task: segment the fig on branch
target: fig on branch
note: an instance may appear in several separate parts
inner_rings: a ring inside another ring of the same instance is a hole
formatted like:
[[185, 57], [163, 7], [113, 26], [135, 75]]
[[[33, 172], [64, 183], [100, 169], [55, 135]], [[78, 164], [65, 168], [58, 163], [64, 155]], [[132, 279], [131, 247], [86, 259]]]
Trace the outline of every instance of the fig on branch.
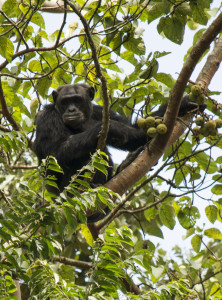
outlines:
[[164, 124], [159, 124], [157, 127], [157, 133], [162, 135], [166, 133], [167, 131], [167, 126]]
[[155, 119], [155, 125], [157, 126], [162, 123], [162, 119]]
[[208, 121], [207, 121], [205, 126], [206, 126], [207, 129], [212, 130], [216, 129], [216, 122], [214, 120], [210, 120]]
[[148, 127], [152, 127], [155, 126], [155, 118], [151, 116], [150, 116], [145, 119], [146, 123], [147, 128]]
[[218, 133], [217, 129], [215, 127], [214, 129], [210, 129], [209, 132], [210, 135], [212, 136], [216, 136]]
[[219, 110], [218, 109], [216, 104], [213, 104], [211, 109], [214, 114], [218, 113]]
[[201, 128], [197, 126], [192, 129], [192, 130], [195, 135], [199, 135], [201, 131]]
[[201, 128], [200, 129], [200, 133], [205, 137], [209, 136], [209, 134], [210, 134], [208, 129], [207, 129], [205, 125]]
[[201, 95], [198, 95], [196, 99], [196, 103], [199, 105], [203, 105], [205, 102], [205, 98], [204, 94], [199, 94]]
[[222, 126], [222, 119], [216, 119], [215, 121], [216, 125], [216, 128], [221, 128]]
[[144, 118], [140, 118], [137, 120], [137, 124], [139, 128], [144, 129], [146, 126], [146, 120]]
[[157, 134], [157, 129], [154, 127], [150, 127], [149, 129], [148, 127], [147, 134], [148, 136], [152, 138], [156, 136]]
[[210, 134], [210, 136], [214, 136], [218, 134], [216, 133], [218, 133], [215, 125], [215, 121], [211, 120], [207, 122], [200, 130], [200, 132], [203, 136], [208, 137]]
[[195, 102], [196, 103], [199, 105], [203, 105], [205, 101], [205, 96], [200, 86], [198, 85], [193, 85], [191, 88], [191, 92], [189, 94], [189, 98], [191, 102]]
[[204, 118], [202, 117], [198, 117], [195, 121], [195, 123], [199, 126], [203, 126], [204, 124]]
[[202, 92], [202, 90], [200, 86], [198, 85], [193, 85], [191, 88], [191, 93], [195, 96], [199, 96]]
[[192, 93], [190, 91], [189, 96], [189, 100], [192, 102], [196, 103], [196, 101], [197, 97]]

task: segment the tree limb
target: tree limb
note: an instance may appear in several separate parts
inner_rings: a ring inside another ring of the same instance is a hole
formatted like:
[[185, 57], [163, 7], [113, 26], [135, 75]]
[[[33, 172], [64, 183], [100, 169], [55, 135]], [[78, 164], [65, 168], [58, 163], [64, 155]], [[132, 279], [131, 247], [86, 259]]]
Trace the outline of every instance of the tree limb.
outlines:
[[201, 83], [201, 87], [206, 91], [214, 75], [218, 69], [222, 60], [222, 36], [220, 36], [218, 40], [217, 42], [216, 40], [215, 46], [211, 53], [208, 55], [207, 60], [202, 70], [198, 76], [196, 80], [197, 83]]
[[63, 264], [72, 266], [82, 269], [88, 270], [93, 267], [93, 264], [88, 262], [82, 261], [77, 260], [68, 258], [67, 257], [55, 256], [53, 259], [54, 262], [58, 262], [63, 263]]
[[[180, 107], [180, 100], [184, 92], [187, 83], [198, 61], [202, 55], [219, 33], [222, 29], [222, 12], [213, 22], [194, 46], [187, 59], [181, 71], [173, 89], [171, 97], [165, 116], [165, 122], [169, 132], [163, 136], [158, 136], [151, 141], [143, 153], [129, 166], [108, 182], [107, 182], [105, 186], [118, 193], [121, 195], [125, 192], [137, 181], [149, 171], [158, 161], [167, 148], [171, 145], [182, 135], [186, 128], [186, 124], [188, 125], [192, 119], [192, 115], [190, 114], [182, 119], [184, 123], [177, 123], [175, 127], [176, 118]], [[212, 72], [210, 76], [215, 75]], [[218, 47], [221, 46], [219, 42]]]

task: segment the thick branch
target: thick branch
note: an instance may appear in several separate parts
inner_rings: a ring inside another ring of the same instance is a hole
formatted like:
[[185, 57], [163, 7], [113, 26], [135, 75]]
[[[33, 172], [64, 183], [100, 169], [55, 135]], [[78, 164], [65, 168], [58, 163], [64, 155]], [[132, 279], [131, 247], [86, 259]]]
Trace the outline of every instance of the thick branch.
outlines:
[[[148, 144], [149, 148], [144, 151], [133, 163], [116, 176], [109, 181], [105, 186], [118, 193], [121, 195], [125, 192], [143, 176], [157, 163], [159, 159], [168, 147], [180, 137], [186, 128], [183, 122], [175, 126], [175, 121], [177, 116], [180, 104], [180, 100], [184, 92], [187, 83], [198, 61], [202, 55], [219, 33], [222, 29], [222, 12], [205, 32], [198, 42], [194, 46], [183, 67], [175, 84], [165, 117], [165, 121], [169, 132], [164, 136], [158, 136]], [[182, 120], [188, 124], [189, 124], [193, 117], [189, 115]], [[212, 72], [211, 76], [213, 76]]]
[[151, 145], [151, 150], [153, 153], [157, 146], [161, 148], [161, 149], [165, 149], [168, 140], [173, 130], [183, 94], [188, 81], [193, 71], [199, 60], [203, 54], [210, 46], [210, 45], [215, 39], [222, 29], [222, 13], [220, 13], [218, 17], [214, 20], [207, 30], [203, 33], [202, 37], [197, 41], [186, 60], [172, 91], [171, 96], [168, 107], [166, 112], [164, 121], [168, 129], [168, 133], [162, 137], [157, 137]]
[[220, 37], [216, 43], [214, 48], [212, 52], [208, 55], [207, 60], [201, 72], [197, 78], [196, 81], [197, 83], [201, 82], [201, 86], [205, 91], [208, 87], [211, 81], [211, 80], [218, 69], [222, 60], [222, 36], [220, 36]]

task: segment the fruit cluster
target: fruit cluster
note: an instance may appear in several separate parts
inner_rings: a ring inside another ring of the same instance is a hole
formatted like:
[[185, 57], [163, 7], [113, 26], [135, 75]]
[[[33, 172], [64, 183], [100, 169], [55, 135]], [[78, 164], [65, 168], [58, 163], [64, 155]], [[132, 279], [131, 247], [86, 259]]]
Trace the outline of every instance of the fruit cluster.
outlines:
[[191, 92], [189, 93], [189, 97], [190, 101], [198, 104], [199, 105], [203, 105], [205, 102], [205, 96], [203, 92], [203, 91], [199, 85], [193, 85], [191, 88]]
[[154, 117], [150, 116], [146, 118], [141, 118], [137, 120], [137, 124], [139, 128], [143, 129], [143, 130], [148, 136], [152, 138], [159, 134], [163, 135], [164, 134], [167, 132], [167, 128], [165, 124], [163, 124], [162, 119], [159, 118], [155, 119]]
[[222, 119], [211, 120], [205, 121], [206, 120], [202, 117], [198, 117], [195, 121], [195, 122], [197, 126], [193, 128], [193, 132], [196, 136], [197, 135], [201, 134], [206, 137], [210, 135], [213, 136], [217, 135], [218, 132], [217, 129], [222, 127]]

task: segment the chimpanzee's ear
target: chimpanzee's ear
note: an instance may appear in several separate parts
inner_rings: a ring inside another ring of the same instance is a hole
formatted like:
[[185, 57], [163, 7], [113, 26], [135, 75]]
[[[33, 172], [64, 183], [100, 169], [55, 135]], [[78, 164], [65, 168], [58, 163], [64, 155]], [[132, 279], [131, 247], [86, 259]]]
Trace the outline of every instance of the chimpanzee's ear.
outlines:
[[93, 101], [95, 93], [95, 89], [93, 87], [89, 87], [88, 89], [88, 93], [91, 101], [92, 99]]
[[54, 103], [56, 103], [57, 95], [58, 97], [58, 92], [55, 90], [53, 90], [52, 95]]

